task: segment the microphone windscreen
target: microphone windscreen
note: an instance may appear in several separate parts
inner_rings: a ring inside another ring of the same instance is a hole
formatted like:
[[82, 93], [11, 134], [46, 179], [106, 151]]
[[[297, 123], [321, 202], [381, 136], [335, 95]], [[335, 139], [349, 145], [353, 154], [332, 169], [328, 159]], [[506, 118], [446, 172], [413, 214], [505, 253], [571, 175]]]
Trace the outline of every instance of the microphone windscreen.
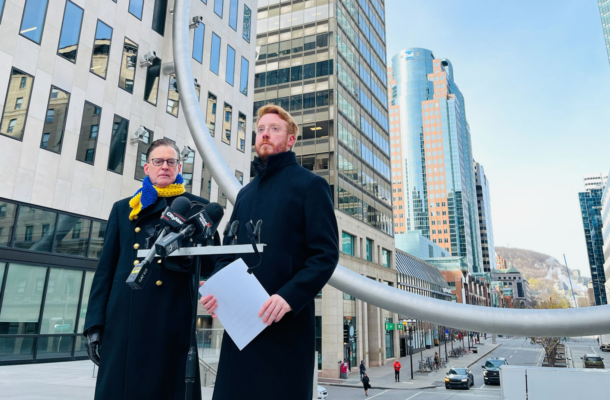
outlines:
[[209, 216], [212, 221], [213, 224], [217, 224], [220, 222], [224, 215], [224, 210], [222, 206], [221, 206], [217, 203], [210, 203], [205, 206], [205, 210]]
[[189, 211], [191, 207], [191, 203], [189, 199], [185, 196], [181, 196], [175, 199], [174, 199], [171, 205], [171, 208], [177, 213], [182, 216], [186, 216]]

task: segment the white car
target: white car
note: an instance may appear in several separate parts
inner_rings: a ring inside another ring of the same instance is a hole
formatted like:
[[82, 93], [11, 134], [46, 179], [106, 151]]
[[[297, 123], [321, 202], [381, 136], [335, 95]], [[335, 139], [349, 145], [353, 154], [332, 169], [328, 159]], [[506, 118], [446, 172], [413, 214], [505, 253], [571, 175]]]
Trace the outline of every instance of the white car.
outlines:
[[318, 393], [317, 395], [317, 399], [322, 400], [327, 400], [328, 396], [328, 394], [327, 390], [323, 387], [318, 385], [317, 388]]

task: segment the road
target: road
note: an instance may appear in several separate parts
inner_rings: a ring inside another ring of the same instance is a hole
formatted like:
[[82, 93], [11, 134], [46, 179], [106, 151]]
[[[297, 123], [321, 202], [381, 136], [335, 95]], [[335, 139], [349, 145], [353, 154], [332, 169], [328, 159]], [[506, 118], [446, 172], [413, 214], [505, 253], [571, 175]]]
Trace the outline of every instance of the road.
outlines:
[[608, 352], [602, 352], [599, 348], [597, 337], [593, 336], [594, 337], [583, 337], [571, 338], [566, 342], [569, 352], [567, 357], [572, 358], [573, 368], [583, 368], [582, 359], [580, 358], [587, 354], [596, 354], [603, 358], [607, 369], [610, 365], [610, 357]]
[[472, 365], [470, 369], [474, 375], [475, 387], [469, 390], [449, 390], [443, 388], [416, 390], [418, 389], [394, 390], [379, 390], [373, 389], [369, 390], [369, 396], [365, 398], [364, 389], [344, 388], [333, 386], [325, 386], [329, 393], [328, 400], [350, 400], [364, 398], [368, 399], [387, 400], [459, 400], [478, 399], [482, 400], [493, 399], [501, 399], [500, 387], [484, 385], [483, 380], [483, 371], [482, 366], [489, 357], [506, 357], [510, 365], [536, 366], [542, 354], [542, 347], [537, 345], [531, 345], [528, 338], [514, 338], [508, 339], [498, 338], [498, 343], [503, 344], [481, 360]]

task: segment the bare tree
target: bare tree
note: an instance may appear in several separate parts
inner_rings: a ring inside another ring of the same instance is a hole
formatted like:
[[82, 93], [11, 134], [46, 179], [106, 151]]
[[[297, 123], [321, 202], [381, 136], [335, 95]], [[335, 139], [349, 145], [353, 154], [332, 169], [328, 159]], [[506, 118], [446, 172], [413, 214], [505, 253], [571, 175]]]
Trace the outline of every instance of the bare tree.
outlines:
[[[557, 351], [561, 341], [561, 337], [533, 337], [530, 339], [544, 348], [548, 365], [549, 367], [553, 367], [556, 361]], [[565, 298], [556, 296], [551, 296], [546, 300], [539, 300], [535, 306], [538, 309], [554, 309], [571, 308], [568, 302]]]

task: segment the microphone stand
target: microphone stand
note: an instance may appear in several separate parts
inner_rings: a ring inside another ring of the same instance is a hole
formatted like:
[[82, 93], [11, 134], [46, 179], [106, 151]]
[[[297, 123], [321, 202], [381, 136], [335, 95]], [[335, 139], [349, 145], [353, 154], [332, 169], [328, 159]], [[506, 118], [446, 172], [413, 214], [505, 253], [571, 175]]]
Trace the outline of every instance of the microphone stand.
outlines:
[[193, 298], [191, 327], [190, 342], [189, 350], [187, 356], [187, 360], [185, 378], [186, 389], [185, 390], [185, 400], [192, 400], [193, 396], [192, 395], [193, 387], [196, 380], [196, 374], [198, 370], [198, 358], [196, 334], [196, 326], [198, 302], [198, 287], [200, 276], [200, 256], [195, 256], [195, 273], [192, 280], [192, 288]]

